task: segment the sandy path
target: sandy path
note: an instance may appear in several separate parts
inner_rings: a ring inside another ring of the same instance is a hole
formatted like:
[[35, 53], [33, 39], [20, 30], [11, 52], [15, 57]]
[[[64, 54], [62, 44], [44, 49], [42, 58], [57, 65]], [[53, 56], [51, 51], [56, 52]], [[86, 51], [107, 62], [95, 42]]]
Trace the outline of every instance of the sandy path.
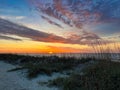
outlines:
[[50, 78], [52, 78], [47, 76], [42, 76], [38, 78], [33, 80], [29, 80], [22, 76], [23, 75], [19, 72], [7, 72], [7, 70], [9, 70], [15, 67], [16, 66], [14, 66], [10, 64], [5, 63], [0, 61], [0, 90], [57, 90], [57, 88], [50, 88], [46, 86], [42, 86], [37, 83], [40, 81], [44, 81]]

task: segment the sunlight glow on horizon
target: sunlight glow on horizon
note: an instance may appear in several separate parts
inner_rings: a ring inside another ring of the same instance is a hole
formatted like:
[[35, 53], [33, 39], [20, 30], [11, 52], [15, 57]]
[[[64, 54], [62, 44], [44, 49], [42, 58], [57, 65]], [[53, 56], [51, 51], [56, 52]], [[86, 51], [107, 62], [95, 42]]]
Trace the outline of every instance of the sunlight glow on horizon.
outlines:
[[[47, 43], [43, 42], [27, 41], [22, 41], [22, 44], [21, 41], [15, 42], [8, 41], [4, 40], [0, 40], [0, 42], [2, 42], [4, 43], [1, 43], [0, 48], [0, 53], [46, 53], [50, 54], [57, 53], [91, 53], [95, 52], [92, 47], [93, 46], [84, 45], [80, 45], [76, 44], [76, 45], [71, 44], [57, 43]], [[112, 52], [118, 52], [114, 50], [116, 50], [115, 47], [114, 42], [113, 44], [103, 45], [103, 49], [104, 47], [106, 51], [108, 47], [114, 51]], [[118, 46], [120, 46], [120, 43], [118, 43]], [[100, 46], [98, 45], [97, 47], [99, 48]]]

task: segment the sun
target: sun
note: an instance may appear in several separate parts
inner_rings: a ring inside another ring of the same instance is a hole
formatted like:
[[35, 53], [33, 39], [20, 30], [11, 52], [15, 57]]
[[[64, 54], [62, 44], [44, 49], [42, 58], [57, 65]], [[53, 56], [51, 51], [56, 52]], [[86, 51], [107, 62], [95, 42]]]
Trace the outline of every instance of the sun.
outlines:
[[50, 51], [49, 54], [53, 54], [54, 53]]

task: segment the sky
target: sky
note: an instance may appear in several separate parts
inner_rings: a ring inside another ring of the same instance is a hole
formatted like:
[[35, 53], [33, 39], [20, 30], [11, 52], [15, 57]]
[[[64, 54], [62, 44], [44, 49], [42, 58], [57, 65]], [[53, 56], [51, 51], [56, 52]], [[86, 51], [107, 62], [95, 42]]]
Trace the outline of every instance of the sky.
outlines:
[[[113, 43], [117, 43], [118, 47], [120, 44], [120, 0], [0, 0], [0, 53], [87, 53], [94, 52], [93, 48], [91, 45], [98, 47], [98, 44], [99, 40], [102, 45], [106, 46], [106, 45], [112, 48], [114, 48], [115, 44]], [[113, 50], [116, 52], [118, 51]]]

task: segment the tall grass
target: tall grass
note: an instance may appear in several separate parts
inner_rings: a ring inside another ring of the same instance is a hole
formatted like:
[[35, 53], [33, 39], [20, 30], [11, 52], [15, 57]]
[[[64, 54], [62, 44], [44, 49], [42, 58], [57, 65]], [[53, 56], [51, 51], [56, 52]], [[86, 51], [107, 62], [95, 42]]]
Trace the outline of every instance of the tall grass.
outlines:
[[92, 59], [90, 58], [83, 58], [79, 59], [72, 57], [66, 57], [50, 56], [35, 57], [31, 56], [17, 55], [9, 54], [0, 54], [0, 60], [2, 60], [9, 63], [17, 65], [15, 64], [18, 64], [18, 67], [14, 68], [8, 71], [24, 70], [23, 69], [27, 70], [27, 74], [28, 78], [31, 78], [29, 79], [36, 77], [41, 74], [51, 75], [52, 73], [56, 72], [63, 73], [61, 72], [72, 70], [79, 65], [90, 61]]
[[112, 57], [116, 57], [117, 56], [119, 60], [120, 58], [120, 46], [118, 42], [114, 42], [111, 44], [108, 42], [104, 42], [100, 40], [96, 40], [96, 42], [91, 44], [92, 45], [90, 45], [92, 49], [94, 54], [97, 55], [94, 57], [102, 60], [108, 60], [110, 61], [114, 58]]
[[51, 81], [49, 83], [50, 87], [51, 85], [53, 86], [57, 86], [63, 89], [60, 90], [120, 90], [120, 72], [119, 67], [120, 69], [120, 63], [106, 61], [106, 60], [104, 61], [99, 61], [99, 63], [93, 65], [85, 68], [83, 71], [84, 74], [82, 75], [79, 73], [74, 73], [72, 74], [68, 77], [58, 78]]

